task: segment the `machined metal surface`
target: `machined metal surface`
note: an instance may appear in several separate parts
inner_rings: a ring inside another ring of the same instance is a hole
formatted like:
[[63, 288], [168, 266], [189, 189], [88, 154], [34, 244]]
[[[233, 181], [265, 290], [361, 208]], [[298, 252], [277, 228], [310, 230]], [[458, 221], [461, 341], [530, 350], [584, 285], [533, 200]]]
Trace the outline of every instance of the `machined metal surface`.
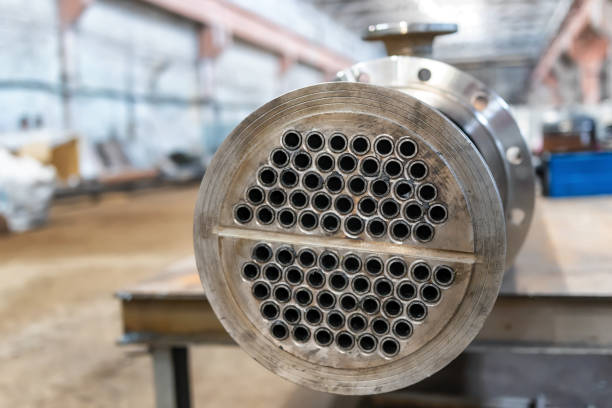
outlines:
[[339, 73], [338, 80], [373, 84], [399, 90], [408, 94], [433, 107], [459, 126], [475, 145], [487, 164], [494, 178], [504, 205], [508, 246], [506, 268], [510, 267], [524, 241], [530, 225], [533, 212], [535, 195], [534, 174], [528, 147], [505, 101], [475, 78], [445, 63], [429, 59], [410, 56], [390, 56], [392, 57], [359, 63], [350, 68]]
[[198, 269], [211, 306], [230, 335], [261, 364], [287, 379], [315, 389], [346, 394], [380, 393], [404, 387], [431, 375], [458, 355], [479, 331], [497, 296], [505, 264], [506, 237], [503, 200], [499, 193], [498, 183], [479, 149], [464, 132], [439, 111], [401, 91], [361, 83], [335, 82], [304, 88], [282, 96], [261, 107], [238, 126], [218, 150], [203, 180], [195, 215], [195, 248]]

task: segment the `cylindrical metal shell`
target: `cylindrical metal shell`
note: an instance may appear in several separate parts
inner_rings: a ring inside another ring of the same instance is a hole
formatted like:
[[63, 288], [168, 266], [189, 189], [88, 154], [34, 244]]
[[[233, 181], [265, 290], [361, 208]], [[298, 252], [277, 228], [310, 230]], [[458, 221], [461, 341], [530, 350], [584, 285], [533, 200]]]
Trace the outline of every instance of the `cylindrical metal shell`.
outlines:
[[498, 180], [478, 146], [448, 116], [402, 91], [362, 83], [336, 82], [304, 88], [279, 97], [254, 112], [233, 131], [217, 152], [202, 182], [195, 214], [195, 253], [200, 274], [208, 299], [226, 329], [239, 345], [264, 366], [289, 380], [318, 390], [346, 394], [372, 394], [406, 387], [438, 371], [463, 351], [479, 331], [496, 298], [506, 262], [506, 221]]

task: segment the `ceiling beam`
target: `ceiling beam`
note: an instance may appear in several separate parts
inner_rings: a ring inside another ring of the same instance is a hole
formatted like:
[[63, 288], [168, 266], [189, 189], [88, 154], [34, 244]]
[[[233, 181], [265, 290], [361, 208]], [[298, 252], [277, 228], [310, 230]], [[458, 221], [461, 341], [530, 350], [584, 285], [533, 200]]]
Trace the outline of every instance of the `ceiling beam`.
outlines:
[[572, 42], [589, 23], [591, 9], [596, 1], [592, 0], [575, 0], [572, 6], [561, 25], [559, 30], [544, 53], [543, 53], [535, 67], [531, 79], [532, 83], [541, 82], [547, 77], [554, 64], [557, 60], [568, 48]]
[[314, 44], [308, 39], [255, 14], [222, 0], [140, 0], [143, 2], [155, 6], [182, 17], [205, 25], [224, 28], [231, 36], [276, 54], [284, 58], [292, 59], [317, 68], [326, 73], [336, 72], [353, 64], [353, 60], [325, 47]]

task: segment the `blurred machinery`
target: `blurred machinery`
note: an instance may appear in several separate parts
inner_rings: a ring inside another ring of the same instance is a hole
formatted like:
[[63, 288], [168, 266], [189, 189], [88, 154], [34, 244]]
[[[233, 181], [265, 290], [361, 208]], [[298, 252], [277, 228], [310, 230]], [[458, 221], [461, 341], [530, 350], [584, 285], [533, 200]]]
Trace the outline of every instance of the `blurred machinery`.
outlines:
[[194, 238], [198, 268], [209, 301], [226, 330], [242, 348], [268, 369], [290, 380], [317, 390], [345, 394], [375, 394], [406, 387], [435, 373], [459, 355], [475, 337], [496, 300], [504, 271], [511, 265], [524, 240], [531, 221], [534, 198], [534, 178], [529, 152], [505, 102], [474, 78], [446, 64], [429, 59], [434, 36], [457, 31], [454, 24], [403, 24], [370, 26], [365, 39], [384, 41], [392, 57], [360, 63], [338, 74], [338, 80], [293, 91], [267, 103], [244, 120], [224, 142], [213, 159], [202, 183], [195, 213]]
[[591, 116], [574, 114], [563, 120], [552, 123], [544, 124], [542, 128], [543, 140], [542, 149], [540, 153], [542, 165], [538, 172], [542, 180], [543, 193], [548, 196], [557, 197], [594, 195], [603, 194], [612, 194], [612, 153], [598, 150], [606, 145], [601, 146], [597, 137], [597, 123]]

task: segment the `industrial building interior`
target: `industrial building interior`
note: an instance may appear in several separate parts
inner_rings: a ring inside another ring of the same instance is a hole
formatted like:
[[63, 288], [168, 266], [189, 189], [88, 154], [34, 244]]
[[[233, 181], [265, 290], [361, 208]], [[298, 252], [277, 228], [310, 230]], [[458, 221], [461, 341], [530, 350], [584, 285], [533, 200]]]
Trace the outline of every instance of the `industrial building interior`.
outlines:
[[[0, 0], [0, 407], [513, 407], [612, 407], [612, 0]], [[321, 251], [319, 276], [331, 286], [316, 285], [311, 269], [303, 282], [312, 305], [303, 311], [295, 285], [302, 284], [303, 244]], [[349, 250], [371, 254], [362, 261], [373, 282], [372, 294], [362, 298], [348, 265]], [[351, 182], [371, 179], [368, 166], [384, 164], [380, 178], [370, 181], [374, 219]], [[297, 191], [286, 176], [299, 177], [312, 195], [312, 207], [294, 205]], [[280, 283], [270, 275], [271, 244], [281, 265], [283, 247], [290, 258]], [[343, 320], [347, 296], [358, 303], [344, 331], [332, 331], [332, 313]], [[390, 256], [382, 279], [368, 266], [373, 258]], [[405, 167], [409, 200], [405, 205], [397, 176]], [[360, 133], [368, 151], [372, 144], [372, 162], [357, 156]], [[412, 259], [409, 272], [394, 275], [391, 264], [409, 268], [403, 259]], [[342, 189], [351, 207], [344, 212], [336, 195]], [[402, 275], [414, 293], [402, 300]], [[340, 169], [327, 178], [323, 158]], [[384, 142], [395, 155], [387, 159]], [[324, 254], [335, 263], [326, 269]], [[333, 191], [332, 175], [341, 186]], [[293, 283], [289, 271], [301, 274]], [[427, 278], [417, 276], [424, 265]]]

